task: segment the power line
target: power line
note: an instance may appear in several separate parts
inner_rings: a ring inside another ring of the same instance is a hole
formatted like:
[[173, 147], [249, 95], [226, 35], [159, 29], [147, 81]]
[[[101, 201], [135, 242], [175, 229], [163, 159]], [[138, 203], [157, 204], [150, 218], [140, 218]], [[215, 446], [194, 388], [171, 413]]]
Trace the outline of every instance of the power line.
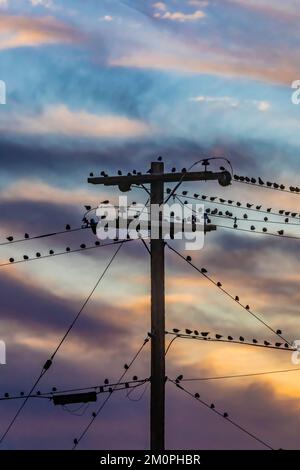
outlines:
[[2, 435], [0, 439], [0, 444], [2, 443], [23, 409], [25, 406], [30, 396], [44, 375], [49, 369], [52, 365], [53, 360], [55, 356], [70, 332], [74, 326], [85, 307], [95, 291], [98, 286], [103, 279], [109, 268], [122, 247], [124, 243], [121, 243], [118, 247], [116, 251], [113, 255], [108, 264], [101, 275], [79, 311], [72, 322], [56, 348], [50, 358], [45, 363], [40, 374], [34, 383], [29, 393], [29, 394], [19, 408], [6, 429]]
[[117, 240], [101, 245], [99, 241], [96, 241], [94, 246], [87, 246], [83, 243], [80, 248], [76, 249], [72, 249], [68, 248], [64, 251], [56, 253], [51, 249], [48, 255], [42, 255], [39, 253], [36, 254], [40, 256], [36, 256], [35, 258], [31, 258], [20, 260], [16, 260], [11, 258], [9, 262], [0, 264], [0, 268], [5, 266], [12, 265], [29, 262], [48, 258], [52, 258], [58, 256], [85, 251], [98, 248], [126, 243], [134, 240], [133, 239], [129, 239], [125, 240]]
[[173, 380], [169, 379], [168, 380], [172, 383], [179, 389], [183, 391], [188, 395], [195, 399], [195, 400], [209, 409], [216, 414], [223, 418], [228, 422], [247, 435], [266, 447], [271, 450], [275, 450], [269, 444], [249, 431], [247, 429], [231, 419], [228, 414], [227, 412], [223, 413], [219, 411], [216, 409], [214, 404], [210, 404], [201, 399], [199, 394], [198, 393], [194, 394], [189, 391], [186, 389], [180, 384]]
[[12, 236], [7, 238], [11, 238], [11, 240], [6, 242], [2, 242], [1, 241], [0, 246], [10, 245], [22, 242], [39, 239], [50, 237], [62, 234], [75, 232], [91, 228], [89, 227], [76, 227], [78, 228], [71, 229], [71, 228], [64, 230], [53, 232], [48, 233], [31, 237], [28, 235], [21, 239], [14, 239], [14, 237]]
[[222, 338], [223, 335], [218, 335], [217, 334], [218, 338], [204, 337], [199, 336], [199, 332], [197, 335], [175, 333], [173, 332], [166, 331], [166, 334], [173, 335], [178, 338], [194, 340], [212, 342], [224, 343], [237, 344], [254, 347], [269, 349], [274, 349], [280, 351], [297, 351], [297, 348], [290, 347], [286, 342], [284, 348], [281, 348], [282, 343], [278, 343], [277, 342], [278, 346], [274, 346], [269, 342], [265, 340], [265, 344], [259, 344], [255, 339], [255, 343], [247, 341], [245, 341], [244, 337], [240, 337], [243, 339], [238, 340], [234, 340], [234, 338], [230, 336], [228, 339]]
[[260, 188], [273, 190], [281, 192], [286, 192], [296, 194], [300, 194], [300, 188], [292, 186], [289, 186], [289, 189], [286, 189], [285, 185], [271, 182], [267, 181], [266, 183], [260, 178], [257, 179], [252, 177], [247, 177], [236, 175], [234, 175], [234, 178], [235, 182], [236, 182], [253, 186], [260, 187]]
[[97, 417], [101, 412], [109, 400], [113, 393], [115, 389], [122, 380], [134, 363], [142, 351], [145, 346], [149, 341], [149, 337], [147, 337], [132, 359], [129, 364], [124, 366], [124, 371], [120, 377], [116, 384], [111, 390], [109, 394], [98, 409], [94, 412], [92, 413], [92, 417], [88, 424], [87, 425], [83, 430], [79, 437], [74, 439], [74, 443], [73, 450], [75, 450], [80, 442], [84, 437], [94, 422]]
[[149, 381], [149, 377], [145, 379], [122, 382], [118, 384], [104, 384], [94, 386], [78, 388], [68, 389], [56, 391], [42, 392], [38, 392], [32, 395], [28, 394], [28, 395], [23, 394], [10, 396], [6, 393], [7, 396], [1, 397], [0, 401], [6, 401], [19, 399], [32, 398], [42, 398], [51, 400], [56, 396], [73, 392], [82, 392], [86, 391], [95, 390], [97, 395], [105, 393], [111, 393], [109, 389], [114, 386], [117, 385], [119, 386], [114, 391], [120, 391], [126, 389], [133, 389], [143, 385]]
[[178, 255], [179, 257], [185, 261], [204, 277], [217, 287], [230, 298], [247, 312], [255, 318], [286, 343], [291, 346], [291, 343], [282, 336], [281, 330], [275, 330], [257, 315], [251, 311], [249, 305], [244, 306], [240, 301], [238, 296], [235, 297], [223, 288], [221, 283], [214, 280], [207, 274], [207, 269], [203, 268], [200, 269], [192, 263], [192, 261], [190, 257], [185, 258], [184, 256], [171, 246], [167, 242], [166, 244], [169, 249]]
[[203, 381], [214, 380], [223, 379], [242, 378], [256, 376], [261, 376], [266, 375], [277, 374], [293, 372], [300, 371], [300, 368], [297, 368], [293, 369], [289, 369], [270, 371], [251, 373], [237, 374], [233, 375], [217, 376], [194, 378], [183, 379], [180, 381], [184, 382]]
[[262, 204], [257, 205], [253, 203], [249, 203], [243, 204], [238, 201], [236, 202], [232, 200], [226, 200], [223, 198], [216, 196], [210, 196], [202, 194], [194, 194], [194, 196], [188, 196], [188, 191], [185, 191], [180, 194], [173, 194], [187, 199], [205, 202], [218, 205], [225, 206], [241, 210], [252, 211], [263, 214], [269, 215], [273, 215], [279, 217], [289, 217], [296, 218], [297, 215], [300, 216], [300, 214], [291, 210], [280, 209], [277, 213], [272, 211], [272, 207], [265, 210], [261, 209]]

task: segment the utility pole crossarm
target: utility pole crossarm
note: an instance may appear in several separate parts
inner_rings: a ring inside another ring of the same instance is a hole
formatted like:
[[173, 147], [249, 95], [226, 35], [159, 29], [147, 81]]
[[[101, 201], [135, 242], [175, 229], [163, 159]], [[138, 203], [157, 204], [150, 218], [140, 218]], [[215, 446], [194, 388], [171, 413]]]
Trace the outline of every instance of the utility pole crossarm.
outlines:
[[221, 186], [228, 186], [231, 182], [231, 175], [227, 170], [220, 172], [203, 171], [201, 172], [182, 172], [158, 174], [153, 173], [147, 174], [119, 176], [114, 176], [88, 177], [88, 183], [97, 185], [114, 186], [119, 186], [120, 191], [128, 191], [133, 184], [137, 185], [148, 184], [161, 181], [168, 183], [183, 181], [183, 182], [192, 181], [200, 181], [217, 180]]

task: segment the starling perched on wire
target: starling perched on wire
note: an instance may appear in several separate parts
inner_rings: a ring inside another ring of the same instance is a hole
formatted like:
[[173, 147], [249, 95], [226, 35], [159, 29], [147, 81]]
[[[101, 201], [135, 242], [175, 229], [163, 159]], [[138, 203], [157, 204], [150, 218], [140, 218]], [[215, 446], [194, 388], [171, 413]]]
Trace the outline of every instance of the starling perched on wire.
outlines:
[[124, 366], [125, 371], [126, 370], [130, 369], [129, 368], [129, 367], [126, 363]]
[[118, 175], [121, 176], [122, 175], [122, 171], [120, 170], [118, 170]]
[[26, 255], [24, 255], [23, 258], [24, 260], [28, 260], [30, 258]]
[[188, 191], [182, 191], [182, 195], [185, 196], [188, 194]]
[[240, 336], [239, 339], [241, 342], [244, 342], [244, 337]]
[[205, 274], [206, 272], [207, 274], [207, 270], [205, 268], [201, 268], [201, 273]]
[[250, 308], [249, 304], [248, 306], [247, 304], [245, 308], [247, 309], [245, 310], [247, 310], [251, 309]]
[[221, 339], [222, 337], [222, 335], [218, 334], [215, 335], [216, 339]]
[[254, 205], [252, 204], [248, 203], [246, 204], [247, 208], [250, 208]]
[[106, 385], [109, 384], [109, 380], [107, 379], [105, 379], [104, 381], [104, 385], [105, 383]]
[[254, 339], [251, 341], [255, 344], [257, 344], [259, 342], [255, 339]]
[[263, 227], [262, 231], [265, 232], [267, 232], [267, 228], [265, 227]]
[[277, 329], [276, 332], [276, 334], [281, 335], [282, 333], [283, 332], [279, 329]]
[[216, 406], [212, 403], [210, 406], [211, 409], [214, 409], [215, 407]]
[[210, 332], [201, 332], [201, 334], [203, 337], [207, 337], [209, 333]]
[[267, 208], [267, 212], [271, 212], [272, 208]]
[[25, 239], [28, 239], [29, 238], [29, 234], [27, 233], [25, 233], [24, 236]]
[[228, 336], [228, 340], [231, 341], [233, 340], [233, 337], [232, 336]]
[[225, 419], [226, 418], [228, 417], [228, 413], [226, 412], [225, 411], [223, 415]]
[[197, 337], [199, 334], [198, 330], [194, 330], [194, 333]]
[[192, 260], [191, 256], [187, 256], [186, 259], [188, 262], [191, 262]]
[[192, 330], [188, 329], [185, 330], [186, 334], [191, 334], [192, 332]]
[[68, 232], [71, 228], [71, 227], [68, 223], [65, 228]]
[[194, 397], [197, 399], [201, 398], [200, 397], [200, 394], [199, 393], [195, 393]]
[[173, 172], [171, 173], [175, 173], [176, 172], [176, 168], [174, 166], [171, 171]]
[[81, 244], [80, 247], [82, 249], [86, 248], [86, 245], [85, 244]]
[[13, 236], [9, 236], [8, 238], [7, 236], [7, 240], [11, 242], [12, 241], [14, 240]]
[[179, 329], [173, 328], [173, 332], [175, 333], [179, 333], [181, 331]]
[[283, 343], [276, 342], [275, 345], [276, 347], [280, 347], [282, 344]]
[[176, 379], [177, 381], [181, 381], [183, 379], [183, 375], [179, 375]]
[[86, 205], [84, 206], [87, 211], [91, 210], [91, 206], [90, 205]]
[[278, 233], [280, 235], [284, 235], [284, 230], [279, 230]]
[[265, 346], [269, 346], [270, 344], [271, 343], [265, 340], [264, 343]]
[[222, 286], [221, 282], [217, 282], [217, 286], [219, 287], [223, 287]]
[[259, 206], [256, 206], [256, 210], [260, 210], [262, 206], [261, 205], [257, 205]]
[[9, 261], [11, 263], [15, 262], [14, 261], [14, 258], [10, 258]]
[[235, 301], [239, 302], [239, 300], [240, 300], [238, 296], [236, 296], [235, 299]]

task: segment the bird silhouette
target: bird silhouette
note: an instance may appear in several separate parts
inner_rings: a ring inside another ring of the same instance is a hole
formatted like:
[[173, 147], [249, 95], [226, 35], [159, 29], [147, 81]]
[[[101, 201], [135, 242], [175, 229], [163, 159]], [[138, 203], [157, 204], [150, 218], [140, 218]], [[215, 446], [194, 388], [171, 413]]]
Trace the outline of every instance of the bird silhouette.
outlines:
[[288, 223], [289, 222], [289, 218], [285, 218], [285, 223]]
[[282, 190], [286, 189], [285, 188], [285, 187], [282, 183], [280, 186], [281, 191]]
[[189, 329], [185, 329], [186, 334], [191, 334], [192, 332], [193, 331]]
[[216, 406], [212, 403], [210, 406], [211, 409], [214, 409], [215, 407]]
[[28, 260], [30, 258], [26, 255], [24, 255], [23, 258], [24, 260]]
[[91, 172], [89, 175], [91, 177], [95, 176], [93, 175], [95, 174]]
[[245, 308], [247, 309], [245, 310], [247, 310], [251, 309], [250, 308], [249, 304], [248, 306], [247, 304]]
[[118, 170], [118, 175], [121, 176], [122, 175], [122, 171], [120, 170]]
[[176, 380], [181, 381], [183, 379], [183, 375], [181, 373], [176, 379]]
[[244, 337], [240, 336], [239, 339], [242, 343], [244, 341]]
[[219, 287], [223, 287], [222, 286], [221, 282], [217, 282], [217, 286]]
[[247, 219], [248, 217], [247, 213], [246, 215], [245, 213], [243, 216], [244, 219]]
[[207, 337], [209, 333], [210, 332], [201, 332], [201, 334], [203, 337]]
[[41, 255], [38, 251], [36, 254], [36, 258], [37, 256], [39, 258]]
[[236, 204], [239, 208], [242, 204], [240, 202], [237, 202]]
[[87, 211], [91, 210], [91, 206], [90, 205], [86, 205], [84, 206]]
[[267, 232], [267, 228], [265, 227], [263, 227], [262, 231], [265, 232]]
[[246, 204], [247, 208], [250, 208], [254, 205], [252, 204], [248, 203]]
[[223, 417], [226, 418], [228, 417], [228, 413], [226, 412], [224, 412]]
[[71, 251], [70, 247], [66, 247], [66, 252], [70, 252]]
[[191, 262], [192, 260], [191, 256], [187, 256], [186, 259], [188, 262]]
[[235, 301], [239, 302], [240, 298], [239, 300], [239, 296], [235, 296]]
[[173, 328], [173, 332], [175, 333], [179, 333], [181, 331], [179, 329], [175, 328]]
[[284, 214], [284, 210], [279, 210], [279, 214], [282, 214], [280, 215]]
[[262, 206], [261, 205], [257, 205], [259, 206], [256, 206], [256, 210], [260, 210]]
[[127, 370], [129, 369], [129, 366], [126, 364], [124, 364], [124, 369]]
[[221, 339], [222, 337], [222, 335], [218, 334], [215, 335], [216, 339]]
[[280, 188], [279, 187], [279, 184], [275, 183], [273, 183], [273, 187], [276, 189]]
[[27, 233], [25, 233], [24, 236], [25, 239], [28, 239], [29, 238], [29, 234]]
[[194, 330], [194, 333], [197, 337], [199, 334], [198, 330]]
[[264, 217], [264, 221], [267, 222], [268, 221], [268, 217]]
[[219, 200], [221, 203], [225, 203], [227, 201], [223, 200], [225, 199], [219, 198]]
[[9, 236], [8, 238], [7, 236], [7, 240], [10, 242], [14, 240], [14, 237], [13, 236]]
[[267, 208], [267, 212], [271, 212], [272, 208]]
[[188, 194], [188, 191], [182, 191], [182, 195], [185, 196]]
[[206, 272], [207, 274], [207, 270], [205, 268], [201, 268], [201, 273], [205, 274]]
[[71, 228], [71, 227], [68, 223], [65, 228], [67, 231], [72, 229]]
[[158, 161], [162, 161], [162, 156], [158, 156], [158, 160], [157, 158]]
[[101, 171], [101, 176], [105, 177], [109, 176], [104, 172], [106, 171]]
[[285, 348], [289, 348], [289, 344], [287, 343], [285, 343], [284, 346]]
[[96, 418], [97, 415], [96, 412], [93, 412], [92, 415], [93, 418]]
[[82, 249], [86, 248], [86, 245], [85, 244], [81, 244], [80, 247]]
[[251, 341], [255, 344], [257, 344], [259, 342], [255, 339], [254, 339]]
[[132, 377], [133, 382], [134, 381], [138, 380], [138, 377], [136, 375]]
[[284, 230], [279, 230], [277, 233], [280, 235], [284, 235]]
[[201, 398], [200, 397], [200, 394], [199, 393], [195, 393], [194, 397], [197, 399]]
[[256, 179], [252, 177], [251, 180], [250, 180], [252, 184], [256, 184]]
[[271, 343], [265, 340], [264, 343], [265, 346], [269, 346], [270, 344]]
[[186, 168], [182, 168], [181, 172], [184, 173], [186, 173], [187, 169], [186, 171]]
[[106, 385], [109, 384], [109, 379], [106, 378], [104, 381], [104, 385], [105, 383]]
[[282, 344], [283, 343], [276, 342], [275, 345], [276, 347], [280, 347]]
[[278, 335], [283, 333], [282, 332], [280, 329], [277, 329], [276, 331], [276, 335], [277, 333]]
[[252, 231], [255, 230], [255, 226], [251, 225], [253, 226], [250, 227]]
[[53, 255], [54, 253], [53, 249], [52, 251], [51, 249], [49, 252], [50, 255]]
[[228, 336], [228, 340], [232, 341], [233, 339], [233, 337], [232, 336]]
[[273, 186], [272, 185], [272, 183], [268, 181], [267, 181], [266, 185], [269, 187]]
[[11, 263], [15, 262], [14, 261], [14, 258], [10, 258], [9, 261]]
[[174, 166], [171, 171], [173, 172], [171, 173], [175, 173], [176, 172], [176, 168]]

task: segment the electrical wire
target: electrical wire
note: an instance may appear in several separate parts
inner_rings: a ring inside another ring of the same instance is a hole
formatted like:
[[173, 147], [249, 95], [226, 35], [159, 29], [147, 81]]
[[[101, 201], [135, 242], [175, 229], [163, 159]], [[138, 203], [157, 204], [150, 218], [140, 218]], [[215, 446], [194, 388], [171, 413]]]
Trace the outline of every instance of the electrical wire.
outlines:
[[129, 239], [125, 240], [118, 240], [104, 244], [101, 245], [99, 241], [96, 241], [94, 246], [85, 246], [81, 248], [71, 250], [71, 249], [66, 250], [62, 252], [54, 253], [56, 252], [50, 253], [52, 254], [38, 256], [34, 258], [25, 259], [21, 260], [14, 260], [13, 258], [8, 262], [0, 264], [0, 268], [5, 266], [14, 265], [22, 263], [26, 263], [32, 261], [40, 260], [48, 258], [51, 258], [67, 254], [76, 253], [88, 250], [99, 248], [103, 248], [103, 247], [115, 245], [127, 243], [131, 241], [133, 241], [133, 239]]
[[288, 369], [271, 371], [241, 374], [230, 375], [220, 376], [215, 376], [207, 377], [182, 379], [181, 381], [183, 382], [204, 381], [213, 380], [224, 379], [241, 378], [257, 376], [286, 373], [300, 371], [300, 368], [296, 368], [294, 369]]
[[204, 277], [221, 290], [225, 294], [241, 307], [247, 312], [255, 318], [278, 337], [291, 346], [290, 341], [283, 337], [282, 334], [275, 330], [269, 325], [260, 317], [250, 310], [249, 306], [244, 306], [237, 298], [232, 295], [222, 287], [221, 283], [217, 282], [207, 275], [207, 273], [200, 269], [191, 262], [192, 261], [185, 258], [185, 257], [170, 245], [166, 243], [169, 249], [178, 255], [182, 259], [185, 261]]
[[0, 445], [5, 438], [15, 422], [28, 401], [29, 397], [42, 378], [51, 366], [54, 358], [64, 342], [77, 321], [82, 312], [92, 296], [98, 286], [103, 279], [109, 268], [122, 247], [124, 243], [121, 243], [115, 252], [95, 285], [85, 301], [64, 335], [63, 336], [58, 345], [49, 359], [45, 363], [41, 372], [31, 389], [28, 396], [21, 405], [5, 430], [0, 439]]
[[195, 395], [189, 391], [181, 385], [175, 381], [170, 379], [167, 380], [174, 384], [177, 388], [185, 392], [186, 394], [190, 396], [209, 409], [213, 412], [221, 417], [238, 429], [269, 449], [274, 451], [274, 448], [270, 446], [267, 442], [258, 437], [244, 427], [239, 424], [231, 419], [228, 415], [227, 413], [223, 413], [219, 411], [215, 408], [213, 404], [210, 404], [206, 402], [200, 398], [199, 394], [195, 394]]
[[[268, 182], [266, 183], [263, 182], [259, 183], [256, 182], [256, 178], [244, 177], [245, 176], [234, 175], [234, 181], [239, 183], [248, 185], [253, 186], [260, 187], [260, 188], [273, 190], [281, 192], [286, 192], [299, 195], [300, 193], [300, 188], [291, 186], [290, 186], [288, 190], [284, 185], [275, 183]], [[276, 185], [276, 187], [273, 186]]]
[[182, 334], [178, 333], [173, 333], [166, 330], [166, 334], [173, 335], [178, 338], [202, 341], [213, 342], [232, 344], [237, 344], [246, 346], [257, 347], [271, 350], [272, 349], [279, 351], [286, 352], [297, 351], [297, 348], [291, 347], [286, 342], [284, 349], [279, 346], [273, 346], [270, 342], [268, 345], [256, 343], [252, 343], [244, 340], [245, 339], [238, 341], [238, 340], [221, 338], [219, 339], [208, 337], [202, 337], [195, 335]]
[[79, 437], [74, 439], [74, 443], [73, 450], [75, 450], [81, 441], [85, 436], [92, 425], [107, 403], [111, 397], [115, 389], [122, 380], [134, 363], [144, 348], [145, 346], [149, 341], [149, 337], [147, 337], [130, 362], [127, 366], [114, 387], [113, 387], [111, 392], [103, 402], [99, 408], [92, 414], [92, 418], [91, 419], [87, 425], [83, 430]]
[[31, 237], [29, 236], [25, 238], [19, 239], [14, 239], [10, 241], [0, 243], [0, 246], [10, 245], [22, 242], [26, 242], [32, 240], [40, 239], [54, 236], [62, 234], [75, 232], [83, 230], [90, 228], [91, 227], [77, 227], [77, 228], [65, 230], [58, 231], [40, 235], [35, 236]]

